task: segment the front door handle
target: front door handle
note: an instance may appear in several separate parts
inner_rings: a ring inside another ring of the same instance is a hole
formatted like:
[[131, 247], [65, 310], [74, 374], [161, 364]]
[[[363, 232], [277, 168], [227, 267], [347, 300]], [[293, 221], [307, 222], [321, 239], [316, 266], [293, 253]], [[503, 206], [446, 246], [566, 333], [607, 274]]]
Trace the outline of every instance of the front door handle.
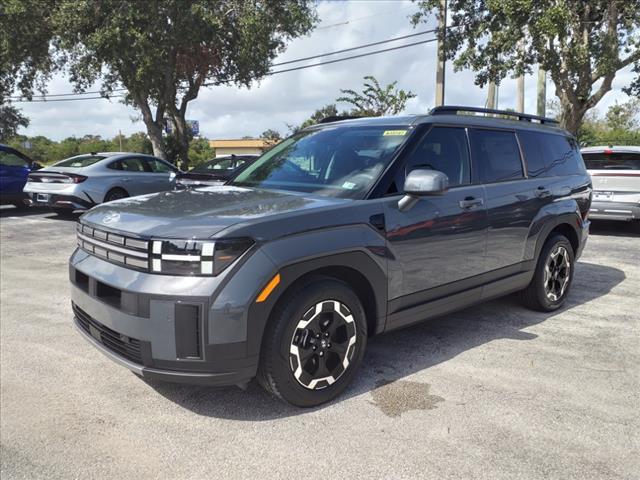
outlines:
[[460, 208], [465, 209], [470, 209], [484, 205], [483, 204], [483, 199], [479, 198], [471, 197], [466, 197], [465, 199], [460, 201], [459, 204]]
[[535, 193], [538, 198], [545, 198], [550, 196], [551, 195], [551, 191], [545, 187], [543, 186], [538, 186]]

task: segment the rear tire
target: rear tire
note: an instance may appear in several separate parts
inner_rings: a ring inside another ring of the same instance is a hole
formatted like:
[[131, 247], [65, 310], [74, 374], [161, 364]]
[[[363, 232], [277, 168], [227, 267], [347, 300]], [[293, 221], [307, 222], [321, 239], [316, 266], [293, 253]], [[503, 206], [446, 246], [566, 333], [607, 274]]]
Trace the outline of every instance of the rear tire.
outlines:
[[354, 377], [363, 357], [367, 340], [367, 324], [364, 310], [358, 297], [346, 283], [327, 277], [314, 277], [286, 295], [276, 307], [265, 330], [257, 379], [266, 390], [275, 396], [293, 405], [301, 407], [313, 407], [332, 400], [345, 390]]
[[105, 196], [104, 199], [104, 203], [120, 199], [129, 197], [129, 196], [128, 192], [121, 188], [114, 188], [110, 190], [109, 190]]
[[572, 245], [566, 237], [560, 234], [555, 234], [547, 239], [539, 255], [534, 275], [528, 287], [521, 291], [521, 299], [526, 307], [539, 311], [548, 312], [553, 311], [561, 307], [569, 294], [575, 268], [575, 259]]

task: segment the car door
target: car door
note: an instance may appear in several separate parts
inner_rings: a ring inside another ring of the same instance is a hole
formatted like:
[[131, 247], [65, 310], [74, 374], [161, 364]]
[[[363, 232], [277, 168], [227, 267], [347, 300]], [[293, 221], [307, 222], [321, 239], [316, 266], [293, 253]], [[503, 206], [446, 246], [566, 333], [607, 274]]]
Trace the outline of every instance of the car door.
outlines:
[[144, 158], [140, 157], [128, 157], [118, 160], [116, 166], [119, 171], [119, 179], [130, 196], [134, 196], [156, 192], [155, 182], [156, 180], [151, 171]]
[[26, 182], [27, 177], [30, 170], [27, 161], [10, 150], [0, 150], [0, 194], [5, 195], [15, 195], [21, 193]]
[[171, 190], [175, 187], [176, 169], [167, 163], [155, 158], [145, 158], [144, 161], [147, 166], [152, 182], [152, 191], [157, 192]]
[[[419, 305], [428, 301], [467, 289], [475, 285], [472, 277], [482, 274], [485, 269], [484, 261], [487, 230], [487, 219], [483, 186], [471, 184], [471, 161], [465, 128], [441, 126], [435, 126], [429, 130], [406, 157], [404, 174], [416, 168], [428, 168], [446, 173], [449, 178], [450, 188], [444, 195], [423, 197], [409, 210], [399, 211], [397, 196], [391, 198], [385, 204], [386, 235], [392, 261], [389, 262], [389, 313]], [[399, 325], [389, 325], [393, 329]]]
[[[526, 178], [518, 140], [514, 131], [478, 128], [471, 128], [469, 132], [469, 137], [477, 182], [484, 185], [487, 203], [488, 225], [486, 264], [487, 273], [504, 268], [512, 267], [517, 269], [524, 258], [526, 243], [533, 222], [541, 206], [541, 195], [537, 191], [537, 187], [541, 186], [539, 178]], [[504, 277], [511, 273], [505, 270]]]

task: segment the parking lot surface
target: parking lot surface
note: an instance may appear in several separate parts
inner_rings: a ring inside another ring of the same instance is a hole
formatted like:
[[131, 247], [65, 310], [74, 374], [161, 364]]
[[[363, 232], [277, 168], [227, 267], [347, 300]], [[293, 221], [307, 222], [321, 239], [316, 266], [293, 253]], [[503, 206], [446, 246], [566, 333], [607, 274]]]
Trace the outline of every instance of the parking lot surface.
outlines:
[[45, 478], [397, 478], [484, 478], [488, 479], [549, 478], [577, 479], [640, 478], [640, 236], [618, 225], [595, 226], [577, 269], [572, 292], [564, 309], [551, 314], [531, 312], [520, 306], [516, 298], [507, 297], [372, 340], [357, 380], [340, 399], [314, 410], [302, 410], [281, 404], [252, 383], [246, 392], [236, 388], [217, 389], [146, 382], [104, 357], [74, 331], [70, 306], [67, 261], [75, 246], [75, 219], [65, 220], [45, 212], [21, 212], [0, 209], [1, 274], [0, 371], [0, 405], [1, 475], [3, 480]]

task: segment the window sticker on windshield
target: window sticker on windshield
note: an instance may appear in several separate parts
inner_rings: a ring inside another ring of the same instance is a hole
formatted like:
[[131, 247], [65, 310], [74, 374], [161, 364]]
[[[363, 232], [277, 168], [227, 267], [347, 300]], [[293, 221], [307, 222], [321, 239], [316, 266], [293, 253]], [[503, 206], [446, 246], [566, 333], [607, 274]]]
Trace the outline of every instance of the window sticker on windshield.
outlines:
[[407, 130], [386, 130], [385, 132], [384, 130], [383, 136], [402, 136], [406, 134], [407, 132]]
[[348, 189], [350, 190], [355, 188], [357, 184], [350, 182], [347, 181], [343, 183], [342, 188]]

